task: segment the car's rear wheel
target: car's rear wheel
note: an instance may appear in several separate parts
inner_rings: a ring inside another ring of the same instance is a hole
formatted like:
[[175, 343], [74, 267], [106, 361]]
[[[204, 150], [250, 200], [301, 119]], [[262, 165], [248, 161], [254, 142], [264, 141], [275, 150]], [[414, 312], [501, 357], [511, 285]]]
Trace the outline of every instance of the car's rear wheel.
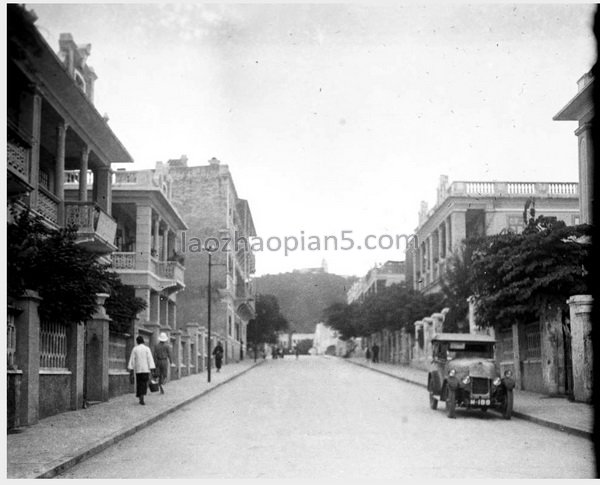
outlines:
[[513, 392], [512, 390], [508, 390], [507, 389], [504, 403], [502, 407], [502, 415], [504, 419], [511, 419], [513, 407]]
[[429, 401], [430, 407], [432, 410], [436, 410], [438, 406], [438, 401], [435, 397], [432, 391], [430, 391], [429, 394]]
[[447, 389], [446, 404], [446, 409], [448, 417], [453, 419], [455, 418], [456, 402], [456, 398], [455, 391], [449, 388]]

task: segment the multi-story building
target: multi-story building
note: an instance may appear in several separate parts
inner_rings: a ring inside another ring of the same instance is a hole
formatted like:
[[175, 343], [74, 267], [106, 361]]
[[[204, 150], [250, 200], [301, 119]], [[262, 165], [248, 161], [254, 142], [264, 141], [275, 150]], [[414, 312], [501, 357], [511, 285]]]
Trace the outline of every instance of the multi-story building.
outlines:
[[[111, 258], [112, 269], [118, 273], [123, 284], [133, 287], [136, 295], [146, 302], [146, 309], [139, 314], [130, 331], [132, 335], [145, 335], [151, 348], [158, 343], [159, 332], [166, 332], [174, 351], [171, 377], [176, 378], [197, 372], [201, 367], [197, 357], [203, 346], [198, 344], [198, 327], [178, 327], [176, 323], [177, 305], [177, 294], [185, 288], [183, 259], [180, 254], [181, 244], [180, 234], [187, 227], [171, 201], [171, 180], [165, 167], [159, 162], [154, 170], [120, 171], [115, 172], [112, 187], [112, 213], [117, 222], [115, 243], [117, 247]], [[111, 361], [113, 374], [117, 375], [125, 368], [118, 352], [119, 342], [123, 349], [122, 338], [117, 335], [111, 335], [114, 353]], [[134, 343], [128, 339], [124, 356], [128, 354], [129, 346]]]
[[474, 236], [494, 235], [504, 231], [522, 232], [524, 226], [524, 212], [526, 204], [534, 199], [536, 215], [555, 217], [569, 225], [579, 224], [578, 183], [516, 182], [472, 182], [458, 181], [448, 184], [448, 176], [442, 175], [440, 179], [435, 206], [429, 211], [426, 203], [422, 201], [419, 216], [419, 224], [409, 245], [406, 256], [411, 274], [409, 278], [414, 288], [427, 293], [433, 293], [441, 290], [440, 279], [444, 272], [448, 257], [459, 248], [464, 239]]
[[[58, 229], [71, 222], [78, 226], [77, 241], [81, 246], [105, 259], [115, 249], [114, 240], [117, 224], [111, 215], [111, 164], [134, 161], [92, 103], [96, 74], [86, 63], [91, 50], [90, 45], [77, 45], [70, 34], [61, 34], [58, 55], [54, 52], [34, 25], [37, 18], [34, 13], [17, 4], [9, 4], [7, 8], [7, 199], [17, 207], [28, 208], [50, 228]], [[20, 387], [20, 395], [13, 403], [18, 411], [13, 417], [22, 425], [35, 423], [39, 418], [83, 406], [84, 394], [89, 399], [104, 399], [108, 393], [103, 381], [83, 380], [85, 369], [104, 369], [104, 362], [84, 353], [87, 325], [68, 325], [63, 322], [41, 322], [37, 312], [38, 300], [32, 297], [17, 302], [18, 310], [9, 307], [8, 329], [9, 388], [13, 391]], [[79, 175], [74, 198], [65, 197], [65, 171], [76, 171]], [[88, 179], [88, 172], [93, 173], [93, 181]]]
[[253, 221], [248, 202], [238, 196], [229, 168], [213, 157], [206, 166], [188, 166], [187, 157], [183, 156], [179, 159], [168, 160], [167, 167], [172, 183], [171, 190], [173, 203], [189, 228], [182, 239], [186, 265], [185, 284], [187, 290], [180, 295], [180, 310], [177, 315], [177, 323], [180, 327], [191, 323], [208, 324], [207, 306], [208, 276], [208, 247], [218, 245], [218, 249], [212, 253], [211, 278], [211, 349], [219, 340], [225, 351], [225, 362], [242, 360], [246, 347], [246, 326], [254, 316], [254, 298], [250, 279], [255, 270], [255, 258], [250, 246], [250, 239], [256, 235]]
[[404, 261], [388, 261], [381, 265], [374, 267], [368, 271], [366, 275], [362, 277], [351, 286], [347, 294], [347, 301], [349, 304], [356, 301], [361, 302], [369, 295], [374, 294], [384, 288], [393, 284], [404, 283], [406, 276], [406, 265]]
[[578, 139], [579, 181], [580, 203], [579, 208], [582, 223], [591, 224], [593, 219], [592, 215], [593, 205], [593, 162], [594, 158], [592, 132], [592, 119], [594, 115], [594, 101], [593, 97], [594, 81], [592, 73], [588, 72], [577, 81], [578, 93], [552, 118], [556, 120], [577, 121], [578, 126], [574, 133]]

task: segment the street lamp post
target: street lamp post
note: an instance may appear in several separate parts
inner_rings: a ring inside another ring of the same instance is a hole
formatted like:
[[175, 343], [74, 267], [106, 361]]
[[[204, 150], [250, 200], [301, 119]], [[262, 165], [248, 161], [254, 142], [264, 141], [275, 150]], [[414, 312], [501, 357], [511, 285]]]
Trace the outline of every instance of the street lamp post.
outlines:
[[207, 318], [208, 342], [208, 352], [207, 375], [208, 383], [212, 382], [211, 381], [211, 358], [212, 354], [211, 343], [211, 294], [211, 279], [212, 257], [212, 253], [210, 250], [208, 253], [208, 292], [207, 299], [208, 297]]

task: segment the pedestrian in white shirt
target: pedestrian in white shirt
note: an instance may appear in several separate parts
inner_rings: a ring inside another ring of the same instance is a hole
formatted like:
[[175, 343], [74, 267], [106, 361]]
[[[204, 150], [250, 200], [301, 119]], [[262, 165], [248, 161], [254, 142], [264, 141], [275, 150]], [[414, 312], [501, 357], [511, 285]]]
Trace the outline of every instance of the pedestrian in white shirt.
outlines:
[[134, 372], [136, 377], [136, 397], [138, 397], [141, 405], [145, 405], [144, 398], [147, 392], [148, 383], [150, 376], [150, 372], [155, 369], [155, 365], [151, 350], [144, 343], [144, 338], [139, 335], [136, 339], [137, 344], [132, 350], [128, 366], [129, 372]]

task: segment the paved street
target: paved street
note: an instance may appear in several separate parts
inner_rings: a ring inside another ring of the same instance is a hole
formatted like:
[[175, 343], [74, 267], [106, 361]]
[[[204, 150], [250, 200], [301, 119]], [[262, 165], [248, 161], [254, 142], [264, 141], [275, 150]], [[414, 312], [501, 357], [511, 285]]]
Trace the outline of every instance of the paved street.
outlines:
[[448, 419], [443, 410], [429, 410], [427, 396], [422, 388], [339, 360], [320, 357], [286, 358], [282, 360], [271, 360], [66, 472], [57, 478], [469, 478], [594, 478], [593, 446], [590, 441], [520, 420], [505, 421], [496, 413], [458, 412], [456, 421]]

